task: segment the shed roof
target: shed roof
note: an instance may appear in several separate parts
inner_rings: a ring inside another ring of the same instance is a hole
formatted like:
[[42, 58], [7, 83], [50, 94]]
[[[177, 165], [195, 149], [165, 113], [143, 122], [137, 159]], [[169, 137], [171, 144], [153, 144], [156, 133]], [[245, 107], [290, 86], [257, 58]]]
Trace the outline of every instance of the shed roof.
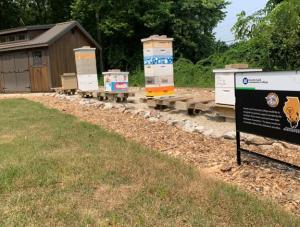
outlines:
[[[68, 21], [70, 22], [65, 22], [56, 24], [51, 26], [52, 25], [48, 25], [49, 27], [50, 28], [43, 33], [35, 38], [31, 40], [15, 43], [1, 44], [0, 47], [0, 52], [3, 52], [15, 50], [26, 49], [40, 47], [45, 47], [50, 45], [65, 34], [75, 27], [77, 27], [95, 46], [99, 49], [101, 49], [100, 45], [96, 42], [88, 32], [76, 21]], [[25, 27], [25, 31], [27, 31]], [[0, 35], [2, 31], [0, 31]], [[14, 33], [16, 30], [15, 28]], [[19, 30], [21, 29], [20, 27]]]
[[0, 30], [0, 35], [4, 35], [9, 34], [21, 32], [37, 30], [45, 30], [50, 28], [56, 25], [54, 24], [50, 24], [46, 25], [37, 25], [27, 26], [12, 28], [8, 29]]

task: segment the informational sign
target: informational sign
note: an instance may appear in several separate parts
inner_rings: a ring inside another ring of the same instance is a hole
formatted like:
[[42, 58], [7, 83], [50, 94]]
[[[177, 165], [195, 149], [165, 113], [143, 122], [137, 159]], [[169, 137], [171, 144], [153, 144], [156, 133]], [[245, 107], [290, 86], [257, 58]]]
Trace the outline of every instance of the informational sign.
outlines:
[[250, 73], [235, 73], [235, 80], [236, 112], [236, 128], [238, 133], [243, 132], [271, 138], [288, 142], [300, 145], [300, 72], [252, 72]]

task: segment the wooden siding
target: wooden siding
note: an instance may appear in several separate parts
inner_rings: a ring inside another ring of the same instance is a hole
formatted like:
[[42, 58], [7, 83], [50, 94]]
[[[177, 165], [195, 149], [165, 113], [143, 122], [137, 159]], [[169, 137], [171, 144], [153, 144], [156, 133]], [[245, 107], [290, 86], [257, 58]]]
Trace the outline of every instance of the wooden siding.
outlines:
[[66, 34], [54, 43], [49, 47], [50, 69], [51, 78], [52, 82], [52, 87], [61, 87], [61, 78], [60, 76], [64, 73], [72, 73], [76, 72], [74, 49], [84, 46], [94, 46], [80, 31], [80, 30], [76, 28]]
[[31, 91], [34, 92], [46, 92], [50, 90], [48, 74], [48, 67], [46, 66], [44, 67], [31, 67], [30, 71], [31, 79]]
[[2, 56], [0, 54], [0, 93], [4, 92], [3, 88], [4, 84], [3, 81], [3, 77], [2, 68], [3, 68], [2, 64], [3, 64], [2, 60]]

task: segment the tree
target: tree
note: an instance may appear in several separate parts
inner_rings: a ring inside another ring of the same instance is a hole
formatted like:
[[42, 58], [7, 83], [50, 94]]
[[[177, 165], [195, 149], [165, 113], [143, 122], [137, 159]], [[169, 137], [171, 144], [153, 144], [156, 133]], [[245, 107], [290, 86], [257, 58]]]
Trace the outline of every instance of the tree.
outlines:
[[19, 11], [18, 6], [15, 1], [11, 0], [0, 0], [0, 29], [5, 29], [13, 27], [18, 24], [19, 24], [18, 17]]
[[[151, 0], [133, 0], [129, 1], [119, 0], [75, 0], [72, 6], [72, 17], [78, 20], [96, 37], [98, 28], [101, 35], [101, 43], [103, 47], [106, 68], [120, 67], [124, 69], [132, 69], [141, 67], [142, 51], [141, 39], [154, 34], [164, 34], [175, 38], [175, 57], [183, 56], [190, 59], [195, 62], [200, 58], [206, 57], [214, 51], [214, 37], [212, 31], [219, 21], [223, 18], [225, 14], [222, 10], [225, 8], [226, 4], [225, 0], [213, 0], [209, 1], [199, 0], [167, 0], [163, 1]], [[97, 11], [99, 15], [99, 23], [94, 19]]]
[[245, 13], [241, 13], [236, 24], [233, 28], [237, 39], [244, 42], [247, 41], [248, 51], [250, 54], [250, 61], [255, 61], [257, 65], [259, 65], [268, 69], [283, 70], [292, 70], [300, 68], [300, 0], [295, 0], [275, 1], [273, 0], [268, 2], [266, 8], [250, 16], [246, 16]]

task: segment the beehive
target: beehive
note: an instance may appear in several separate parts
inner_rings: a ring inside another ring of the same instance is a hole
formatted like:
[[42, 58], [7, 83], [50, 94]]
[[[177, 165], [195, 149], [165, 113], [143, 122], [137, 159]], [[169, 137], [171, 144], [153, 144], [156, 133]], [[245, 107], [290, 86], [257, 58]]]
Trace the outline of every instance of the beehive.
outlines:
[[61, 75], [62, 87], [64, 89], [77, 89], [77, 78], [75, 73], [63, 73], [65, 74]]
[[145, 86], [146, 96], [150, 97], [155, 96], [167, 96], [174, 95], [175, 91], [174, 83], [173, 68], [173, 39], [166, 36], [161, 36], [155, 35], [148, 38], [141, 40], [143, 44], [144, 65], [145, 81]]
[[75, 54], [76, 66], [77, 73], [78, 89], [82, 91], [98, 91], [98, 83], [97, 72], [96, 61], [95, 48], [85, 47], [81, 47], [83, 48], [74, 49]]
[[104, 83], [105, 91], [108, 92], [117, 93], [121, 93], [128, 92], [128, 78], [129, 72], [122, 72], [118, 69], [113, 69], [115, 70], [109, 70], [108, 72], [104, 72], [103, 74], [104, 78]]
[[235, 85], [234, 79], [235, 81], [235, 73], [242, 72], [259, 72], [263, 70], [261, 69], [250, 69], [248, 68], [244, 69], [228, 68], [228, 67], [224, 69], [216, 69], [212, 71], [215, 73], [215, 103], [217, 104], [233, 106], [235, 105], [235, 93], [234, 89]]

